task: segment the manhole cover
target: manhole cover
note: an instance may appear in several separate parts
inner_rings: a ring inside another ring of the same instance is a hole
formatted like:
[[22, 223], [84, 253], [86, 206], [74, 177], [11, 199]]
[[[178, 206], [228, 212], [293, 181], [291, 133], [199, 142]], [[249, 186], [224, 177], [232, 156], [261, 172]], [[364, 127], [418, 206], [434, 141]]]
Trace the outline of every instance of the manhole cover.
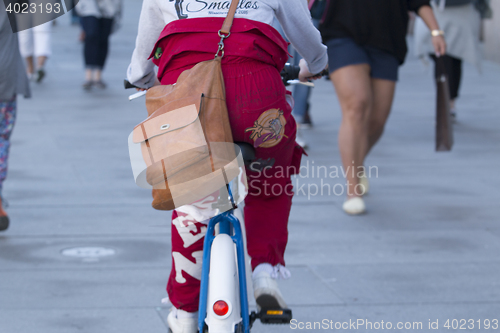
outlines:
[[62, 255], [71, 257], [84, 258], [97, 258], [115, 255], [116, 251], [114, 249], [99, 247], [77, 247], [75, 248], [71, 248], [62, 250]]

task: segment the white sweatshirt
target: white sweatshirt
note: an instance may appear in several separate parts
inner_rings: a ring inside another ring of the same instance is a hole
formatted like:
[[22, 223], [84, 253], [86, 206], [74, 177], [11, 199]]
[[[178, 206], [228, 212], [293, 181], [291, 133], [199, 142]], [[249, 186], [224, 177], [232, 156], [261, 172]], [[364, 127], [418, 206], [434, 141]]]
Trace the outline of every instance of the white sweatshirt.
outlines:
[[[154, 64], [148, 58], [163, 28], [170, 22], [183, 18], [220, 17], [226, 17], [231, 0], [144, 0], [140, 17], [138, 34], [136, 44], [128, 70], [127, 77], [130, 82], [139, 87], [148, 88], [154, 84]], [[312, 24], [306, 0], [240, 0], [235, 18], [244, 18], [272, 25], [275, 16], [280, 23], [287, 37], [298, 52], [306, 61], [311, 73], [319, 73], [326, 67], [328, 60], [326, 46], [322, 44], [320, 33]]]

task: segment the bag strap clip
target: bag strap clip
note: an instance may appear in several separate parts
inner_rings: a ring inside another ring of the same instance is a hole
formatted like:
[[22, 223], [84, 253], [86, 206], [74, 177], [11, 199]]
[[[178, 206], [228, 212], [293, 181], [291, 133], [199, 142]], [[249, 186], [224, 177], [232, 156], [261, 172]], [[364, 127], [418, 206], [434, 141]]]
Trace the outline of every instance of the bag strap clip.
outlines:
[[218, 36], [222, 38], [218, 44], [218, 49], [215, 55], [215, 58], [221, 57], [221, 59], [224, 55], [224, 39], [228, 38], [230, 35], [231, 26], [232, 26], [235, 14], [238, 6], [239, 0], [232, 0], [231, 3], [228, 13], [223, 23], [223, 24], [222, 28], [218, 31]]
[[218, 34], [221, 38], [219, 43], [218, 44], [218, 49], [215, 55], [215, 58], [221, 57], [221, 59], [224, 55], [224, 40], [230, 36], [230, 32], [226, 34], [222, 33], [220, 29], [218, 33]]

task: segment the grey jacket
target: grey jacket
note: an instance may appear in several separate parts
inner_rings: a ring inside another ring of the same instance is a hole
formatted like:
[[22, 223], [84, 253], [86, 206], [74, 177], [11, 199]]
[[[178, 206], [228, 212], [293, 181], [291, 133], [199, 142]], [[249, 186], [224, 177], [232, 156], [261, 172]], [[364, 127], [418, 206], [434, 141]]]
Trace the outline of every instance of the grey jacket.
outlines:
[[22, 94], [26, 97], [30, 97], [31, 93], [30, 94], [29, 82], [27, 77], [23, 59], [20, 54], [19, 49], [17, 34], [13, 33], [5, 8], [4, 1], [0, 1], [0, 99], [10, 99], [17, 94]]

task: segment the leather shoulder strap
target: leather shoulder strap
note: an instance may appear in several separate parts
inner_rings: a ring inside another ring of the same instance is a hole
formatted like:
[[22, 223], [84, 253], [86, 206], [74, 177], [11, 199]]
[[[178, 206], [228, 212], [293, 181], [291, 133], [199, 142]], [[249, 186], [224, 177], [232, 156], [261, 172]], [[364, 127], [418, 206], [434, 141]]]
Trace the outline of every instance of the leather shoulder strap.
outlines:
[[232, 26], [235, 14], [239, 1], [240, 0], [232, 0], [230, 8], [227, 16], [220, 31], [222, 34], [227, 35], [230, 33], [231, 27]]

